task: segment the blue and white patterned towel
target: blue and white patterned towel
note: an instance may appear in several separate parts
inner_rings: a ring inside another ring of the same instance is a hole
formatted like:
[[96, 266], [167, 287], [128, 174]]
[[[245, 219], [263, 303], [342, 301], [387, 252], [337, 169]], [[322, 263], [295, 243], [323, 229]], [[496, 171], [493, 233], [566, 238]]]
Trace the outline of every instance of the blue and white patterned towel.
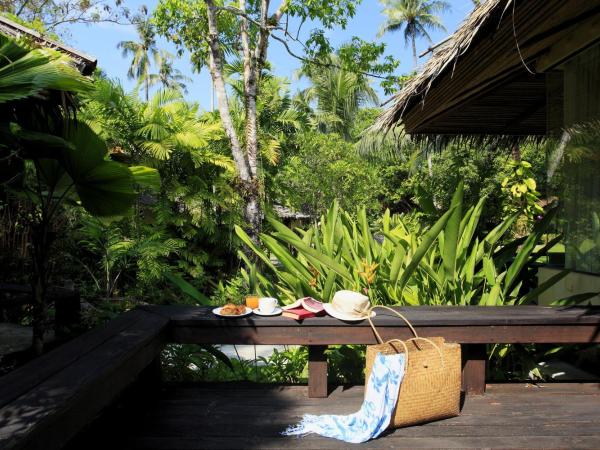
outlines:
[[281, 434], [288, 436], [314, 433], [352, 443], [361, 443], [377, 437], [388, 427], [397, 401], [400, 387], [405, 371], [405, 354], [383, 355], [379, 353], [376, 358], [367, 385], [367, 392], [361, 408], [357, 413], [346, 415], [304, 415], [302, 421], [296, 426], [292, 426]]

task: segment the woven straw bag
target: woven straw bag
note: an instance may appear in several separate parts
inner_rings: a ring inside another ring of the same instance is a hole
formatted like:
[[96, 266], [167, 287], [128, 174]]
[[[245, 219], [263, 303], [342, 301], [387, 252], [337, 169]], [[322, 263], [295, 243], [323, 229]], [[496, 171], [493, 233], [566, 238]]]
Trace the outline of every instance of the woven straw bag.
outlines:
[[384, 342], [370, 318], [368, 319], [379, 344], [367, 346], [366, 355], [366, 379], [368, 381], [377, 353], [388, 354], [405, 353], [407, 361], [405, 374], [400, 387], [399, 396], [389, 428], [397, 428], [457, 416], [460, 412], [461, 372], [461, 349], [459, 344], [451, 343], [446, 343], [443, 337], [424, 338], [419, 336], [408, 320], [400, 313], [390, 308], [383, 306], [375, 306], [370, 309], [383, 308], [392, 312], [404, 320], [415, 337], [405, 341], [394, 339]]

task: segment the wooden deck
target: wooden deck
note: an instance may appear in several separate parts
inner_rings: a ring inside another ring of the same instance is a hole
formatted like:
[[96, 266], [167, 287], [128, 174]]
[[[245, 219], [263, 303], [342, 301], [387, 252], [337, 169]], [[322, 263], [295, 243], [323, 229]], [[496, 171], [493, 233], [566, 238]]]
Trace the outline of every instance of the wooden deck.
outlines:
[[519, 384], [489, 385], [486, 396], [467, 396], [461, 416], [443, 421], [397, 430], [366, 444], [352, 445], [331, 439], [309, 436], [300, 439], [282, 437], [278, 434], [289, 425], [296, 423], [303, 413], [352, 413], [361, 406], [363, 387], [338, 388], [326, 399], [307, 398], [305, 386], [278, 387], [241, 384], [201, 385], [176, 385], [159, 388], [159, 396], [132, 395], [107, 412], [69, 445], [68, 450], [113, 448], [146, 450], [209, 449], [308, 448], [312, 449], [381, 448], [407, 449], [446, 448], [600, 448], [600, 386], [596, 384], [550, 384], [538, 386]]

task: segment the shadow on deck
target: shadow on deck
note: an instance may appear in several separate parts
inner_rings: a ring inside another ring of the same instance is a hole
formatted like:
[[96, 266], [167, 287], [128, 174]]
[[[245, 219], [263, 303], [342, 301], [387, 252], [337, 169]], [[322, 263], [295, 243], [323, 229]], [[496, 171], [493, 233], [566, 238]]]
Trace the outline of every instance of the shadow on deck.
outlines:
[[131, 393], [116, 406], [106, 412], [68, 446], [68, 450], [89, 449], [225, 449], [292, 448], [326, 449], [355, 447], [408, 449], [437, 448], [600, 448], [600, 386], [596, 384], [549, 384], [537, 386], [521, 384], [489, 384], [486, 396], [468, 396], [459, 417], [433, 423], [396, 430], [376, 440], [359, 446], [321, 437], [309, 436], [300, 439], [283, 437], [279, 433], [306, 413], [350, 413], [358, 410], [362, 401], [363, 387], [338, 388], [326, 399], [308, 398], [306, 386], [273, 386], [230, 383], [162, 386], [157, 396]]

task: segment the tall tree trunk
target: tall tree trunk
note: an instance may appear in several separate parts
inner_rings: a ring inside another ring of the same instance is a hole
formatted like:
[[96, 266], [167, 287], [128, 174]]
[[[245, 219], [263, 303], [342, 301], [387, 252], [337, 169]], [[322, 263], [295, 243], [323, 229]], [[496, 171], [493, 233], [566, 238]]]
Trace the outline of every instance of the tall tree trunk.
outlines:
[[216, 17], [216, 7], [213, 0], [205, 0], [207, 7], [207, 14], [209, 33], [208, 37], [209, 49], [209, 69], [214, 85], [221, 121], [231, 146], [232, 155], [238, 171], [240, 182], [239, 190], [245, 204], [244, 209], [244, 214], [248, 227], [248, 234], [254, 242], [258, 242], [258, 235], [262, 218], [261, 212], [258, 180], [252, 170], [248, 155], [243, 150], [233, 123], [223, 73], [223, 60], [219, 42], [219, 38]]
[[259, 84], [261, 71], [265, 64], [269, 37], [269, 25], [278, 24], [288, 0], [283, 0], [276, 12], [269, 18], [268, 13], [270, 0], [261, 0], [259, 29], [254, 51], [251, 46], [249, 19], [247, 17], [247, 0], [239, 0], [241, 41], [243, 53], [244, 77], [245, 140], [246, 145], [245, 152], [242, 148], [232, 120], [222, 71], [223, 63], [222, 53], [220, 48], [216, 16], [217, 8], [213, 0], [204, 0], [207, 6], [209, 54], [209, 68], [213, 82], [222, 123], [231, 144], [233, 158], [239, 173], [240, 181], [240, 192], [244, 201], [244, 214], [248, 229], [248, 234], [254, 242], [258, 242], [258, 236], [261, 230], [262, 216], [260, 201], [261, 194], [258, 170], [258, 153], [259, 155], [257, 98], [259, 91]]
[[414, 34], [411, 39], [412, 49], [414, 64], [415, 71], [418, 65], [418, 61], [416, 47], [416, 40]]
[[145, 76], [145, 99], [147, 103], [149, 100], [149, 78], [147, 73]]

